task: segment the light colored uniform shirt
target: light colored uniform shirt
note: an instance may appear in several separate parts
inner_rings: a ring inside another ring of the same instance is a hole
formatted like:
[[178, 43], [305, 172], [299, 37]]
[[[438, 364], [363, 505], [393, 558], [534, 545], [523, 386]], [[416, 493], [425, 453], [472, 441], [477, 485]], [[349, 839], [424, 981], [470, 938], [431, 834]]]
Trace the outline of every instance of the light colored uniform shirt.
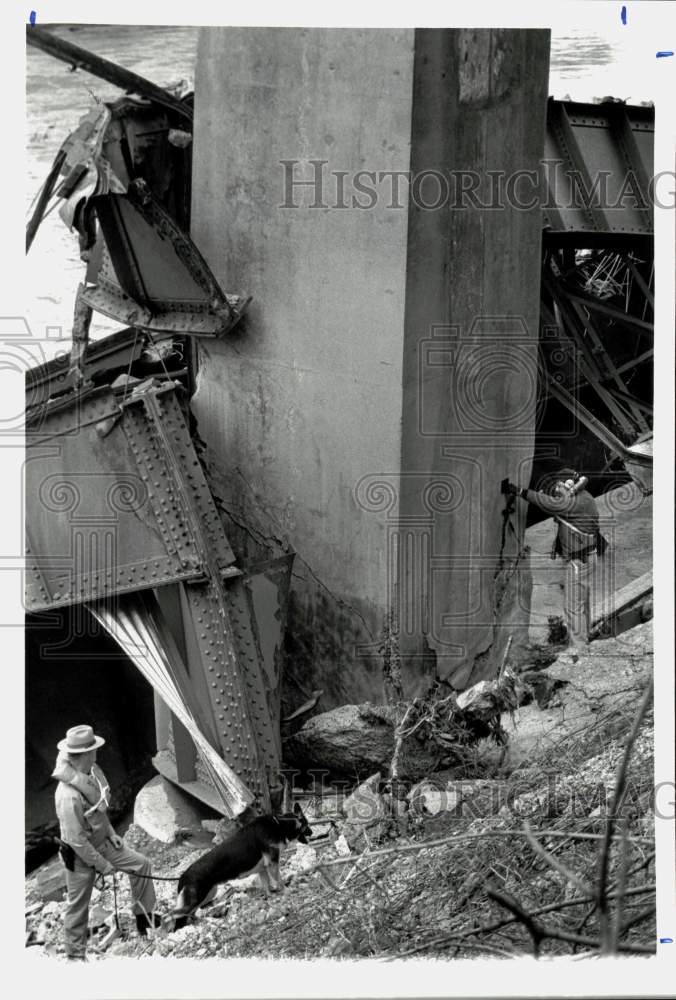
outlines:
[[[109, 863], [97, 849], [115, 833], [107, 814], [107, 797], [109, 787], [102, 771], [95, 766], [94, 774], [85, 775], [79, 772], [73, 783], [60, 779], [55, 794], [56, 811], [60, 826], [60, 836], [64, 842], [71, 846], [80, 859], [88, 866], [102, 872], [109, 867]], [[74, 769], [70, 768], [70, 778]]]

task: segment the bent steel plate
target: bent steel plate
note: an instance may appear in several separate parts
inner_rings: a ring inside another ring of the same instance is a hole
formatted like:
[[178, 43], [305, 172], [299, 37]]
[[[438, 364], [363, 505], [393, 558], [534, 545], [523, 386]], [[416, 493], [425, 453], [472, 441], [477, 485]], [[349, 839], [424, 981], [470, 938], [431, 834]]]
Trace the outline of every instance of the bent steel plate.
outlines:
[[247, 308], [249, 300], [225, 294], [220, 288], [206, 262], [191, 239], [172, 218], [141, 180], [131, 183], [126, 195], [104, 195], [93, 200], [105, 244], [101, 249], [100, 263], [93, 287], [87, 287], [81, 296], [87, 304], [117, 321], [143, 329], [207, 336], [221, 335], [234, 328]]
[[91, 600], [183, 579], [204, 578], [209, 560], [225, 570], [235, 559], [224, 533], [217, 530], [218, 514], [188, 434], [173, 385], [158, 388], [150, 384], [146, 391], [124, 399], [108, 388], [49, 405], [36, 414], [34, 423], [27, 426], [26, 491], [27, 574], [25, 588], [26, 609], [34, 611]]

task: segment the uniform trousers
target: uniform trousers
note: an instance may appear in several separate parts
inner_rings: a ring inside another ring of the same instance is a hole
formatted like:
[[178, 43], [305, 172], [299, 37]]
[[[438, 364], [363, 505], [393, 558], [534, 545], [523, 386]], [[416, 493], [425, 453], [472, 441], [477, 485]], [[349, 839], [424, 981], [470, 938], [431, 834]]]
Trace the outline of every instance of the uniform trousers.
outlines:
[[[64, 930], [66, 953], [69, 958], [84, 958], [86, 953], [89, 905], [97, 873], [95, 869], [85, 865], [77, 855], [74, 862], [74, 871], [66, 870], [67, 902], [64, 918]], [[134, 914], [151, 913], [155, 910], [156, 898], [152, 878], [141, 878], [137, 876], [151, 876], [151, 863], [145, 856], [125, 846], [117, 849], [108, 839], [96, 848], [117, 870], [128, 873], [132, 899], [132, 910]]]
[[596, 552], [590, 552], [584, 560], [572, 558], [567, 561], [564, 594], [564, 613], [571, 645], [582, 646], [589, 642], [590, 624], [590, 613], [591, 591], [596, 570], [597, 556]]

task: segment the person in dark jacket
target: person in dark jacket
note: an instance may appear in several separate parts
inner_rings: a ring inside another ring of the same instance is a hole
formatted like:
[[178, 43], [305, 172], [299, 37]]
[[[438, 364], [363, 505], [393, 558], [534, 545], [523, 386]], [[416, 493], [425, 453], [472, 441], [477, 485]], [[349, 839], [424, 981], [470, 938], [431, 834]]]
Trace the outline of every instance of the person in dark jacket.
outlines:
[[599, 530], [599, 515], [595, 500], [585, 488], [586, 481], [572, 469], [564, 468], [557, 475], [553, 495], [546, 492], [520, 488], [507, 480], [503, 485], [503, 492], [509, 495], [517, 495], [555, 518], [558, 526], [552, 556], [560, 556], [566, 564], [566, 576], [564, 600], [564, 614], [567, 626], [570, 652], [574, 661], [589, 641], [590, 624], [590, 599], [598, 552], [605, 547], [605, 541]]

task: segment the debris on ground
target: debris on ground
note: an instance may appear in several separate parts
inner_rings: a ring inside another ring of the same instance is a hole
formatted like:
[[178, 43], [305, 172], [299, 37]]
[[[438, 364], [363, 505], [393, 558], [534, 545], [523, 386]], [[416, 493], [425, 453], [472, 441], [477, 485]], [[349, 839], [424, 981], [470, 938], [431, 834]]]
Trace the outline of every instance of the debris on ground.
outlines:
[[508, 667], [497, 680], [479, 682], [459, 695], [448, 687], [435, 687], [425, 698], [417, 698], [404, 710], [398, 705], [346, 705], [315, 716], [306, 722], [299, 731], [283, 740], [286, 763], [308, 770], [322, 769], [334, 778], [359, 776], [365, 778], [379, 771], [385, 773], [391, 769], [393, 758], [396, 762], [394, 776], [416, 781], [449, 763], [460, 764], [466, 757], [466, 751], [488, 735], [497, 743], [504, 743], [501, 715], [517, 708], [523, 692], [523, 686], [517, 674]]
[[[515, 710], [504, 712], [500, 724], [521, 749], [476, 776], [459, 777], [457, 768], [432, 771], [414, 782], [392, 781], [388, 760], [345, 795], [343, 789], [316, 783], [296, 796], [313, 827], [313, 842], [293, 845], [285, 849], [279, 866], [287, 891], [266, 898], [255, 875], [228, 884], [180, 931], [157, 930], [142, 940], [135, 933], [126, 876], [116, 876], [120, 936], [109, 937], [115, 902], [111, 878], [93, 892], [90, 960], [112, 956], [317, 958], [501, 957], [613, 953], [651, 955], [655, 940], [655, 876], [652, 713], [646, 686], [652, 643], [649, 622], [611, 640], [592, 643], [586, 657], [573, 664], [528, 665], [528, 670], [549, 671], [560, 681], [560, 708], [540, 709], [534, 697]], [[63, 903], [40, 895], [46, 879], [41, 869], [26, 880], [26, 945], [62, 958]], [[132, 823], [124, 841], [150, 857], [155, 874], [174, 879], [206, 849], [191, 841], [160, 842]], [[176, 882], [156, 881], [159, 912], [167, 914], [175, 902]], [[201, 821], [203, 835], [209, 842], [226, 832], [230, 821]], [[541, 718], [536, 735], [532, 719]]]

